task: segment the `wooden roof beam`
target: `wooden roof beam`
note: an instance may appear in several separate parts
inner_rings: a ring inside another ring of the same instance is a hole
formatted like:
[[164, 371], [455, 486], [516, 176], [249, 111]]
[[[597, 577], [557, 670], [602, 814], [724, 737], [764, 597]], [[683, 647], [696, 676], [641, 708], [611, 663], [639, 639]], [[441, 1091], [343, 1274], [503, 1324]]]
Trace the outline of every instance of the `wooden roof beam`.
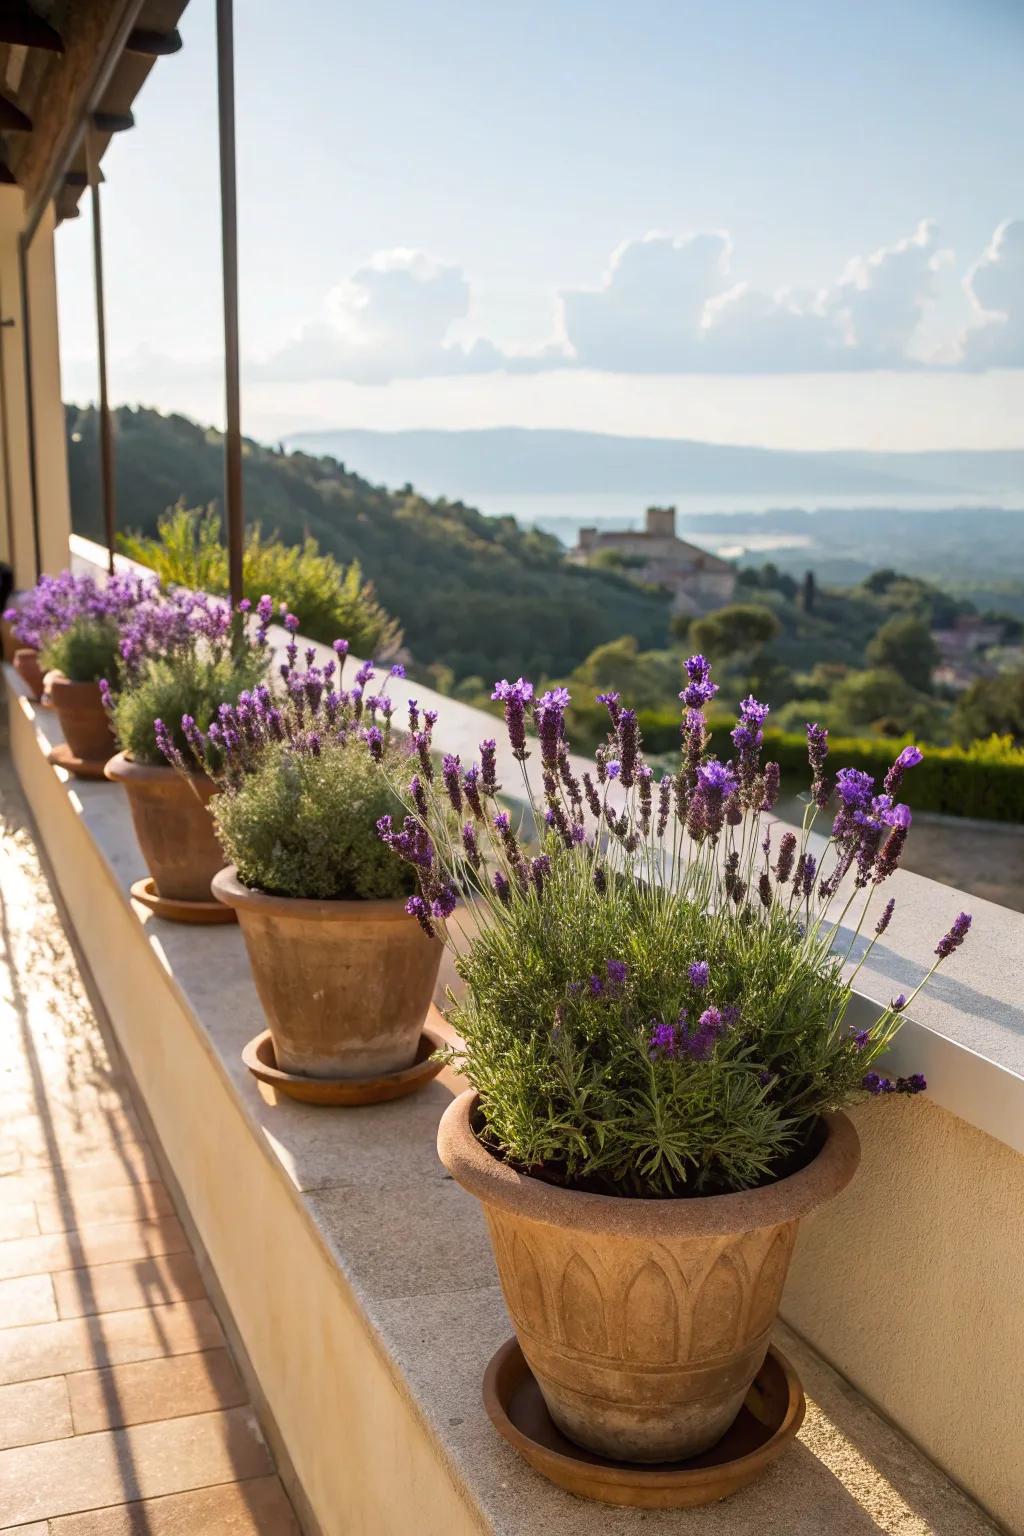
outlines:
[[161, 32], [143, 28], [137, 28], [130, 33], [124, 51], [150, 57], [161, 57], [177, 53], [182, 48], [182, 39], [177, 29]]
[[0, 44], [36, 48], [59, 53], [64, 53], [64, 43], [59, 33], [30, 7], [26, 0], [4, 0], [0, 22]]
[[32, 120], [15, 103], [0, 92], [0, 129], [15, 132], [32, 132]]
[[93, 115], [93, 124], [97, 131], [101, 133], [112, 134], [132, 129], [136, 125], [132, 112], [113, 112], [98, 110]]

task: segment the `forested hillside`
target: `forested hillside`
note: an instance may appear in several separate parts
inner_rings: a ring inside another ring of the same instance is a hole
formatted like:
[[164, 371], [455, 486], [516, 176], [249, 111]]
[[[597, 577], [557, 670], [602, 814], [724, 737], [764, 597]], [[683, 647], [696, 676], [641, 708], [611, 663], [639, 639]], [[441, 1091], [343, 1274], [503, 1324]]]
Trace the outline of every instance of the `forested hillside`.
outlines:
[[[631, 633], [645, 649], [666, 644], [669, 600], [613, 572], [584, 570], [565, 564], [557, 540], [522, 528], [511, 518], [489, 518], [462, 503], [422, 498], [409, 486], [397, 491], [373, 485], [332, 459], [282, 453], [248, 441], [245, 446], [246, 518], [292, 543], [309, 534], [342, 561], [358, 560], [386, 609], [401, 622], [411, 654], [419, 663], [442, 662], [461, 676], [560, 675], [570, 671], [600, 643]], [[222, 501], [223, 449], [221, 436], [180, 416], [165, 416], [148, 409], [121, 408], [116, 414], [118, 523], [121, 528], [153, 533], [160, 515], [180, 500], [193, 507]], [[74, 529], [92, 538], [102, 538], [96, 415], [92, 409], [67, 408], [67, 427]]]

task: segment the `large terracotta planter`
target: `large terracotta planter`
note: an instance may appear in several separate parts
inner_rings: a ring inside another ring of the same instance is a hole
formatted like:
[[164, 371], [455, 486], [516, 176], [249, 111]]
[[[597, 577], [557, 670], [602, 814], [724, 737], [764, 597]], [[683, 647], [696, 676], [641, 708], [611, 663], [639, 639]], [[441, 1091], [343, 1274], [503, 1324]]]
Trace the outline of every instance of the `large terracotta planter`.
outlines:
[[224, 859], [207, 806], [217, 787], [205, 774], [184, 775], [170, 766], [140, 764], [121, 752], [105, 765], [106, 778], [124, 784], [139, 846], [160, 897], [176, 901], [209, 902], [212, 877], [224, 866]]
[[443, 948], [440, 939], [430, 940], [404, 909], [403, 901], [320, 901], [276, 896], [245, 887], [231, 866], [215, 875], [211, 888], [218, 899], [236, 910], [273, 1042], [277, 1066], [287, 1072], [322, 1078], [359, 1078], [403, 1070], [414, 1063], [425, 1018], [432, 998]]
[[75, 758], [88, 762], [104, 762], [111, 757], [116, 745], [107, 713], [103, 705], [98, 682], [72, 682], [59, 673], [49, 672], [45, 679], [46, 690], [59, 719], [65, 742]]
[[38, 703], [43, 693], [43, 674], [37, 651], [30, 647], [20, 647], [14, 652], [13, 668], [28, 689], [32, 700]]
[[860, 1158], [857, 1134], [844, 1115], [829, 1116], [827, 1141], [810, 1165], [774, 1185], [733, 1194], [672, 1200], [635, 1199], [574, 1192], [519, 1173], [487, 1152], [473, 1131], [478, 1098], [471, 1090], [453, 1101], [440, 1122], [437, 1150], [452, 1176], [483, 1203], [504, 1296], [524, 1355], [556, 1425], [570, 1440], [604, 1457], [646, 1463], [683, 1460], [713, 1446], [731, 1425], [766, 1354], [800, 1218], [836, 1195], [851, 1179]]

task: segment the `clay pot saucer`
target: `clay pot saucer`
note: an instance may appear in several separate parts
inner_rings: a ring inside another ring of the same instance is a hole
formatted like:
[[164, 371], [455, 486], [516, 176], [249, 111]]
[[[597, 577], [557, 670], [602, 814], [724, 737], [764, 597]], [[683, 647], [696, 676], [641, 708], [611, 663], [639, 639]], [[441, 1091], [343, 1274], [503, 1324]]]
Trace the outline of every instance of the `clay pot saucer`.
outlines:
[[792, 1442], [804, 1418], [805, 1400], [799, 1380], [786, 1358], [772, 1346], [751, 1386], [740, 1413], [723, 1438], [709, 1450], [684, 1462], [649, 1464], [615, 1462], [585, 1450], [563, 1436], [554, 1423], [515, 1337], [501, 1346], [488, 1365], [483, 1384], [483, 1401], [490, 1419], [505, 1439], [542, 1475], [573, 1494], [615, 1505], [652, 1509], [696, 1507], [721, 1500], [755, 1480]]
[[64, 769], [77, 778], [102, 781], [105, 779], [105, 771], [106, 759], [90, 759], [76, 756], [65, 742], [52, 747], [48, 754], [48, 761], [54, 766]]
[[157, 916], [168, 921], [196, 925], [222, 925], [238, 921], [234, 910], [213, 899], [207, 901], [178, 899], [159, 896], [154, 880], [151, 876], [135, 880], [130, 889], [131, 898], [145, 906]]
[[243, 1051], [243, 1062], [257, 1079], [296, 1100], [309, 1104], [354, 1107], [385, 1102], [404, 1097], [416, 1091], [437, 1076], [444, 1064], [431, 1058], [445, 1043], [439, 1033], [425, 1025], [421, 1033], [416, 1059], [411, 1066], [395, 1072], [363, 1078], [317, 1078], [289, 1073], [277, 1068], [272, 1037], [268, 1029], [248, 1042]]

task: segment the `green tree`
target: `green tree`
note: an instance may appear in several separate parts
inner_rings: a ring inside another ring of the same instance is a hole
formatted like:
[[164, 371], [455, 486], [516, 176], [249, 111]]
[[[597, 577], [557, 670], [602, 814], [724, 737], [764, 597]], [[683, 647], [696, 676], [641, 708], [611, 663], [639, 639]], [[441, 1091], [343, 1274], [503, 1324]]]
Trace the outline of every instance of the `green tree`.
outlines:
[[866, 658], [875, 668], [890, 669], [899, 675], [910, 687], [922, 692], [930, 692], [932, 674], [939, 661], [939, 654], [928, 625], [921, 619], [912, 615], [896, 615], [884, 623], [867, 646]]
[[953, 711], [952, 723], [955, 739], [963, 745], [994, 734], [1011, 736], [1017, 745], [1024, 745], [1024, 668], [992, 678], [976, 680], [958, 699]]
[[678, 656], [670, 652], [641, 651], [635, 636], [625, 636], [597, 647], [571, 675], [569, 685], [584, 703], [599, 692], [617, 690], [632, 708], [655, 708], [675, 700], [680, 687], [680, 669]]
[[756, 604], [737, 604], [724, 607], [694, 621], [690, 627], [689, 640], [695, 649], [707, 655], [712, 662], [725, 663], [743, 657], [753, 657], [781, 633], [781, 622], [770, 609]]

